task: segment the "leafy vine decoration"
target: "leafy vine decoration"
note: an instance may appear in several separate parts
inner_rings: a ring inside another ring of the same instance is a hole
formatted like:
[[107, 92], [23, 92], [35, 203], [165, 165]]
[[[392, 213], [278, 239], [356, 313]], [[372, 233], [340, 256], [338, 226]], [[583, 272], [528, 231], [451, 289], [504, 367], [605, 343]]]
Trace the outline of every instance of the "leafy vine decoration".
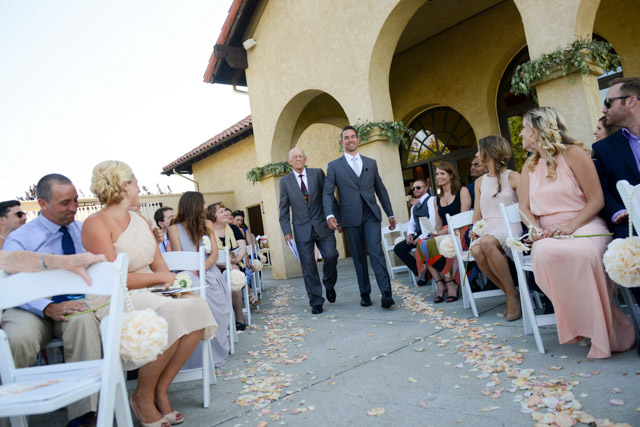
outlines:
[[572, 75], [577, 72], [583, 75], [588, 75], [592, 72], [589, 66], [589, 62], [601, 67], [605, 72], [615, 71], [626, 58], [621, 57], [612, 51], [612, 45], [605, 41], [594, 41], [586, 39], [577, 39], [566, 49], [559, 49], [551, 53], [543, 54], [535, 60], [526, 62], [516, 67], [512, 78], [510, 91], [516, 95], [530, 95], [536, 90], [532, 87], [536, 82], [553, 76], [558, 68], [562, 71], [563, 76]]
[[[385, 121], [371, 122], [367, 121], [363, 123], [358, 123], [353, 126], [355, 129], [361, 142], [367, 142], [370, 138], [371, 130], [378, 128], [381, 134], [389, 141], [390, 145], [401, 145], [406, 149], [410, 148], [410, 144], [416, 134], [415, 130], [406, 126], [400, 121]], [[341, 152], [343, 151], [343, 147], [339, 143]]]
[[246, 178], [254, 184], [261, 180], [264, 177], [271, 175], [284, 175], [292, 170], [291, 166], [285, 161], [281, 162], [269, 163], [264, 166], [260, 167], [256, 167], [252, 169], [247, 173]]

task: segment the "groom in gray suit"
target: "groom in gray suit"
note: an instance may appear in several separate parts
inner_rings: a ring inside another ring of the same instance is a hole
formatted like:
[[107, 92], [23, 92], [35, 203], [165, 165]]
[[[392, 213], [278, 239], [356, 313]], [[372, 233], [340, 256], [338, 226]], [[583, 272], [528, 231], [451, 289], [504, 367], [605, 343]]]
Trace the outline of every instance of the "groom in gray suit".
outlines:
[[288, 162], [294, 170], [280, 179], [280, 186], [279, 221], [286, 241], [289, 242], [293, 239], [290, 221], [290, 207], [292, 213], [293, 230], [295, 234], [295, 242], [299, 255], [306, 289], [313, 315], [322, 313], [324, 300], [315, 255], [315, 245], [317, 245], [323, 258], [323, 282], [326, 289], [327, 300], [332, 304], [336, 299], [335, 285], [337, 278], [337, 263], [338, 255], [334, 231], [329, 229], [324, 218], [322, 203], [322, 195], [325, 175], [322, 169], [312, 168], [305, 168], [306, 156], [303, 150], [294, 147], [289, 153]]
[[[379, 175], [376, 161], [360, 155], [358, 151], [359, 138], [354, 127], [346, 126], [341, 133], [341, 144], [344, 148], [344, 155], [328, 164], [327, 175], [325, 182], [323, 199], [324, 211], [329, 228], [335, 230], [342, 226], [347, 233], [358, 280], [362, 306], [367, 307], [372, 305], [370, 295], [371, 291], [366, 254], [367, 248], [379, 289], [382, 293], [381, 307], [390, 308], [394, 303], [390, 282], [381, 243], [381, 211], [376, 201], [376, 194], [389, 220], [389, 227], [392, 231], [396, 225], [388, 193]], [[334, 192], [337, 186], [340, 202], [337, 209]]]

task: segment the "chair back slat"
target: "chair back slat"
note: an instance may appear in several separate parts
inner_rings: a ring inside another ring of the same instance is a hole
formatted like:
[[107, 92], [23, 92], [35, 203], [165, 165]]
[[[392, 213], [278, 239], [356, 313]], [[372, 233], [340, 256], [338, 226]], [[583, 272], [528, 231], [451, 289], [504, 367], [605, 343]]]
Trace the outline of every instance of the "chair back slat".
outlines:
[[162, 255], [170, 271], [199, 271], [199, 286], [201, 289], [199, 291], [200, 296], [204, 298], [206, 297], [206, 289], [203, 287], [206, 286], [205, 267], [205, 262], [206, 258], [204, 246], [200, 245], [199, 252], [187, 251], [175, 251], [164, 253]]
[[450, 228], [457, 229], [464, 226], [472, 224], [474, 211], [472, 210], [468, 211], [462, 212], [453, 216], [447, 215], [447, 223]]

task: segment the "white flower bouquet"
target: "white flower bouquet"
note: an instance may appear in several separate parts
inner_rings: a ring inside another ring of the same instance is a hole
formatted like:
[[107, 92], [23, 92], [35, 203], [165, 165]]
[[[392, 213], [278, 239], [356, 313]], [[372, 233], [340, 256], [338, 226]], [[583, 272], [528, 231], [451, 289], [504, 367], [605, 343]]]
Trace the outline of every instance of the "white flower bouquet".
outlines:
[[254, 271], [257, 272], [263, 269], [263, 263], [258, 259], [253, 259], [251, 264], [252, 264]]
[[120, 355], [123, 360], [130, 361], [138, 365], [143, 365], [156, 360], [157, 356], [162, 353], [168, 342], [168, 324], [166, 320], [150, 309], [125, 312], [121, 332]]
[[636, 287], [640, 286], [640, 237], [633, 236], [625, 239], [615, 239], [609, 245], [603, 257], [605, 268], [611, 279], [622, 286], [629, 287]]
[[440, 254], [447, 258], [456, 258], [456, 253], [454, 243], [450, 236], [446, 236], [442, 238], [438, 244], [438, 249]]
[[476, 235], [481, 236], [486, 229], [486, 225], [485, 220], [481, 219], [475, 223], [472, 228], [473, 231]]
[[233, 269], [230, 273], [231, 289], [233, 291], [241, 291], [246, 284], [247, 280], [245, 275], [242, 271]]

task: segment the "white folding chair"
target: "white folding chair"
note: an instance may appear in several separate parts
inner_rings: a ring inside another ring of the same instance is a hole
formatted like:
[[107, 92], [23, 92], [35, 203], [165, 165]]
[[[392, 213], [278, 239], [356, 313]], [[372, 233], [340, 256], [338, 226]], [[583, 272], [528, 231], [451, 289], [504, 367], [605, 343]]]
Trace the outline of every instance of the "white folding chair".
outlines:
[[[119, 353], [124, 300], [124, 281], [127, 273], [128, 254], [119, 254], [115, 263], [101, 262], [87, 269], [92, 281], [90, 288], [79, 275], [62, 270], [15, 274], [7, 277], [3, 273], [0, 279], [2, 294], [0, 301], [0, 310], [17, 306], [36, 299], [58, 294], [80, 294], [107, 295], [111, 296], [108, 316], [103, 319], [100, 326], [103, 352], [103, 359], [15, 369], [7, 335], [0, 329], [0, 378], [3, 384], [0, 388], [0, 417], [10, 417], [13, 427], [27, 425], [26, 415], [52, 412], [99, 392], [97, 427], [113, 426], [114, 411], [118, 426], [133, 426]], [[21, 390], [12, 394], [10, 390]]]
[[[198, 284], [200, 296], [206, 301], [206, 274], [205, 263], [206, 257], [204, 248], [201, 244], [199, 252], [181, 251], [176, 251], [161, 253], [170, 271], [199, 271], [199, 280]], [[210, 339], [201, 342], [199, 345], [201, 347], [203, 367], [199, 368], [181, 370], [173, 380], [174, 383], [198, 380], [202, 380], [203, 384], [203, 402], [204, 408], [209, 408], [211, 399], [210, 396], [210, 385], [216, 384], [216, 377], [212, 351], [211, 351]]]
[[[529, 288], [526, 276], [525, 271], [532, 272], [531, 255], [526, 255], [511, 248], [511, 253], [516, 269], [521, 302], [524, 328], [525, 334], [533, 334], [535, 339], [537, 348], [540, 353], [544, 354], [545, 352], [539, 330], [539, 327], [557, 324], [555, 314], [535, 314], [531, 292]], [[511, 224], [521, 222], [519, 204], [514, 204], [506, 207], [501, 202], [500, 209], [508, 238], [514, 238], [511, 228]]]
[[381, 238], [383, 246], [383, 249], [388, 267], [389, 274], [391, 279], [395, 279], [395, 274], [400, 273], [407, 272], [414, 285], [416, 284], [416, 280], [410, 269], [402, 262], [397, 265], [392, 264], [392, 256], [395, 256], [393, 250], [395, 246], [394, 241], [396, 238], [401, 237], [405, 238], [405, 235], [403, 231], [403, 224], [397, 224], [395, 230], [390, 230], [389, 226], [381, 227]]
[[[636, 231], [640, 230], [640, 185], [635, 186], [635, 190], [633, 196], [633, 200], [629, 200], [634, 187], [627, 180], [619, 180], [616, 185], [617, 189], [626, 208], [631, 214], [629, 219]], [[629, 310], [632, 318], [637, 335], [640, 334], [640, 311], [637, 304], [633, 303], [633, 297], [628, 287], [617, 285], [618, 288], [622, 294], [626, 306]]]
[[[224, 275], [229, 295], [232, 295], [231, 286], [231, 265], [230, 258], [228, 255], [228, 250], [219, 250], [218, 263], [225, 262], [225, 271]], [[231, 309], [229, 317], [229, 334], [230, 354], [234, 354], [235, 350], [235, 343], [238, 342], [238, 336], [235, 324], [235, 314], [233, 309]]]
[[467, 262], [475, 261], [472, 255], [470, 255], [470, 251], [463, 251], [460, 238], [456, 234], [456, 230], [462, 227], [472, 224], [474, 211], [470, 210], [453, 216], [446, 215], [449, 235], [453, 241], [455, 249], [462, 290], [463, 304], [464, 308], [471, 307], [474, 317], [479, 317], [475, 300], [504, 295], [504, 292], [500, 289], [472, 292], [467, 276]]

